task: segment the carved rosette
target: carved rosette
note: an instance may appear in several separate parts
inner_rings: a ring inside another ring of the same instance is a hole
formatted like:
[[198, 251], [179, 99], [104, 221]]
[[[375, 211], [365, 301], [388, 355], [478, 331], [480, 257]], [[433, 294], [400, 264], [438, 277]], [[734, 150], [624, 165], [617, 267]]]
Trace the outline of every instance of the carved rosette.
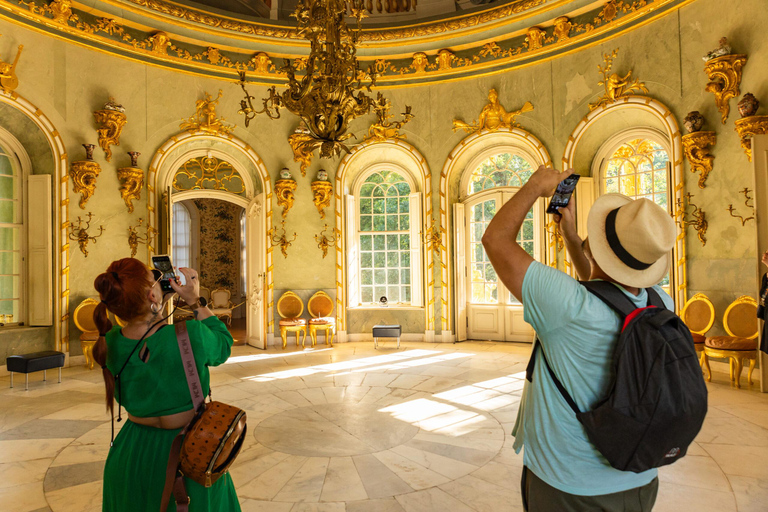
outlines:
[[72, 179], [74, 192], [82, 194], [79, 204], [81, 209], [85, 209], [85, 205], [95, 191], [96, 185], [96, 180], [101, 170], [97, 162], [89, 160], [77, 161], [72, 163], [69, 173], [70, 178]]
[[127, 121], [126, 113], [116, 110], [112, 110], [107, 109], [95, 111], [94, 114], [96, 121], [100, 126], [97, 131], [98, 135], [99, 146], [104, 150], [106, 161], [109, 162], [112, 156], [111, 145], [119, 145], [119, 138], [123, 128]]
[[278, 179], [275, 183], [275, 190], [278, 206], [283, 207], [282, 217], [286, 218], [288, 211], [292, 208], [295, 199], [294, 192], [297, 188], [297, 182], [292, 179]]
[[321, 219], [325, 219], [325, 214], [324, 209], [330, 205], [333, 195], [333, 188], [331, 183], [327, 181], [315, 181], [311, 183], [311, 188], [313, 195], [313, 201], [319, 212]]
[[741, 139], [741, 145], [747, 155], [750, 162], [752, 161], [752, 147], [751, 140], [752, 136], [764, 134], [768, 133], [768, 116], [750, 116], [739, 119], [735, 121], [735, 128]]
[[709, 173], [712, 171], [714, 158], [710, 153], [709, 146], [714, 146], [717, 140], [716, 133], [711, 131], [698, 131], [682, 136], [682, 143], [685, 154], [690, 164], [692, 172], [698, 172], [700, 175], [698, 185], [701, 188], [705, 188], [705, 182]]
[[717, 108], [721, 115], [722, 123], [725, 124], [730, 111], [729, 100], [740, 95], [739, 87], [742, 77], [743, 67], [747, 60], [747, 55], [725, 55], [707, 61], [705, 65], [705, 71], [710, 81], [706, 86], [705, 90], [714, 94]]
[[132, 202], [134, 200], [140, 200], [141, 193], [144, 183], [144, 174], [142, 169], [135, 167], [117, 168], [117, 177], [121, 184], [120, 189], [121, 195], [128, 209], [128, 213], [133, 213], [134, 209]]

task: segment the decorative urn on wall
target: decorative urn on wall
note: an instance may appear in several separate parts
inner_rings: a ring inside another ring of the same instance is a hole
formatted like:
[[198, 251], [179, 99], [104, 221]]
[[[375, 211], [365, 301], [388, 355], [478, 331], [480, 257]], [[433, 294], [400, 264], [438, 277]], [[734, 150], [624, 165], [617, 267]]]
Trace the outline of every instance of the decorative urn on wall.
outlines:
[[285, 219], [288, 212], [292, 207], [295, 199], [294, 192], [297, 188], [297, 183], [293, 178], [288, 168], [283, 168], [280, 172], [280, 179], [276, 180], [275, 185], [275, 189], [278, 206], [283, 207], [282, 218]]
[[328, 172], [322, 169], [317, 172], [316, 180], [311, 183], [311, 188], [313, 195], [313, 202], [317, 208], [320, 215], [321, 219], [325, 219], [325, 214], [324, 209], [330, 205], [333, 194], [333, 189], [331, 184], [328, 180]]
[[698, 111], [690, 111], [684, 120], [684, 125], [688, 133], [692, 133], [700, 131], [703, 126], [705, 120], [702, 114]]
[[684, 125], [689, 133], [682, 136], [682, 142], [684, 153], [690, 164], [691, 172], [698, 172], [700, 175], [698, 184], [700, 188], [705, 188], [705, 182], [708, 175], [713, 169], [714, 158], [710, 153], [709, 146], [714, 146], [717, 139], [715, 131], [700, 131], [706, 119], [697, 111], [693, 111], [688, 113], [684, 120]]
[[753, 94], [747, 92], [738, 103], [738, 108], [742, 118], [734, 121], [735, 129], [739, 134], [741, 141], [741, 145], [750, 162], [752, 161], [752, 136], [768, 133], [768, 116], [762, 115], [755, 115], [760, 105], [760, 103]]
[[755, 96], [751, 93], [746, 93], [738, 103], [738, 109], [740, 114], [742, 118], [752, 116], [756, 113], [759, 107], [760, 103]]
[[72, 162], [69, 175], [73, 183], [73, 192], [82, 194], [79, 203], [80, 209], [85, 209], [85, 205], [95, 191], [96, 185], [96, 180], [101, 171], [99, 164], [93, 160], [93, 152], [96, 145], [90, 144], [82, 144], [86, 152], [86, 160]]

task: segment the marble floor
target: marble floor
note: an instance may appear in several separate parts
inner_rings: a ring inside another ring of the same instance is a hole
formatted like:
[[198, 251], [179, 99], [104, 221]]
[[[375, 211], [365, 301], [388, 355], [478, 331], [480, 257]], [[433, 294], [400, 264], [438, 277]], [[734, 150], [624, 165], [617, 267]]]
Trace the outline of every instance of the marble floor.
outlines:
[[[510, 434], [519, 402], [530, 345], [486, 342], [451, 344], [403, 343], [399, 351], [389, 342], [374, 350], [371, 343], [336, 344], [333, 348], [258, 350], [245, 346], [235, 347], [228, 363], [212, 369], [213, 397], [247, 410], [249, 431], [245, 446], [231, 471], [244, 512], [423, 512], [520, 511], [519, 482], [522, 460], [513, 450]], [[110, 424], [103, 407], [103, 388], [100, 373], [76, 366], [64, 370], [61, 385], [54, 378], [42, 383], [42, 373], [32, 374], [29, 392], [21, 385], [9, 390], [9, 377], [0, 378], [0, 509], [6, 512], [86, 512], [100, 510], [103, 465], [109, 448]], [[768, 396], [753, 389], [731, 387], [725, 375], [716, 373], [709, 387], [710, 411], [703, 428], [687, 457], [660, 471], [660, 488], [656, 512], [755, 512], [768, 510]]]

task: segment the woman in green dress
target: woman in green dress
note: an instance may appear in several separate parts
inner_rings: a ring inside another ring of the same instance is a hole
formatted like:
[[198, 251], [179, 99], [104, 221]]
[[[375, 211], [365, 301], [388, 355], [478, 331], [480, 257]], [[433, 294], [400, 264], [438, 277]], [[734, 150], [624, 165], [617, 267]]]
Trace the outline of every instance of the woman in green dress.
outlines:
[[[108, 455], [104, 471], [103, 508], [105, 512], [160, 511], [168, 457], [173, 439], [193, 416], [193, 406], [174, 329], [162, 320], [161, 312], [164, 299], [156, 274], [137, 259], [125, 258], [114, 262], [95, 279], [94, 285], [102, 301], [95, 309], [94, 320], [101, 333], [93, 351], [94, 358], [102, 368], [106, 389], [107, 409], [113, 412], [114, 398], [128, 413], [128, 419], [115, 439]], [[188, 304], [193, 305], [196, 320], [188, 321], [187, 326], [202, 387], [206, 395], [211, 387], [208, 366], [216, 366], [226, 361], [230, 354], [233, 339], [223, 323], [199, 300], [199, 284], [197, 274], [193, 269], [181, 268], [187, 284], [171, 281], [171, 288]], [[212, 487], [206, 488], [186, 478], [186, 490], [190, 498], [189, 512], [215, 511], [220, 512], [241, 511], [231, 475], [225, 474]], [[122, 328], [112, 325], [107, 316], [107, 309], [128, 323]], [[171, 499], [167, 511], [176, 511], [175, 501]]]

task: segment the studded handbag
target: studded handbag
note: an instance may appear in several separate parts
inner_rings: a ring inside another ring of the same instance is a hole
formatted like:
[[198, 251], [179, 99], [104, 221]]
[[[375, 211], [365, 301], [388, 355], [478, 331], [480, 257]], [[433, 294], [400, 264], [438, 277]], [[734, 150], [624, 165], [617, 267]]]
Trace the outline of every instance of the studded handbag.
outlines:
[[222, 476], [226, 473], [241, 449], [247, 430], [245, 411], [236, 407], [216, 401], [205, 402], [185, 321], [175, 325], [182, 360], [195, 411], [195, 415], [188, 425], [182, 429], [173, 442], [166, 472], [166, 480], [162, 498], [161, 512], [165, 512], [172, 493], [176, 502], [178, 512], [188, 512], [189, 499], [184, 484], [184, 476], [205, 487], [210, 487]]

